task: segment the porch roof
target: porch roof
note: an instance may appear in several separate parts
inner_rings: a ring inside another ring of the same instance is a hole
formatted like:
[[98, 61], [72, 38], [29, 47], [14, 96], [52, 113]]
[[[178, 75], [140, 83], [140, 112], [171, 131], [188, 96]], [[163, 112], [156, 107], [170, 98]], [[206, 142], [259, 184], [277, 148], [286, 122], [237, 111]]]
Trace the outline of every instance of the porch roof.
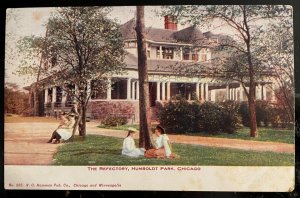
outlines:
[[[200, 62], [186, 61], [180, 61], [164, 59], [147, 59], [147, 61], [148, 71], [153, 72], [166, 72], [175, 73], [176, 69], [181, 67], [184, 66], [188, 67], [189, 66], [193, 66], [196, 64], [201, 64], [201, 66], [205, 66], [207, 67], [211, 66], [211, 63], [206, 62], [202, 63], [204, 62], [198, 63]], [[129, 52], [125, 58], [124, 62], [126, 63], [126, 68], [130, 69], [134, 69], [137, 70], [138, 68], [138, 61], [137, 57], [130, 53]]]

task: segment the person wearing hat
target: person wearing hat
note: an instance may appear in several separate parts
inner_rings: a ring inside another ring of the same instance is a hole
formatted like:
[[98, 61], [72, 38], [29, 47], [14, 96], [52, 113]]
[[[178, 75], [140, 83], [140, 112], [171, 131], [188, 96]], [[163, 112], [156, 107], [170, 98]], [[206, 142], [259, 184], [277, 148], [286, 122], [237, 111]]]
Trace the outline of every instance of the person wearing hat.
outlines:
[[157, 125], [154, 131], [155, 139], [155, 147], [154, 149], [150, 149], [145, 152], [145, 157], [148, 158], [174, 158], [175, 155], [172, 153], [171, 148], [169, 141], [169, 137], [166, 135], [165, 130], [162, 126], [158, 125]]
[[133, 137], [136, 132], [139, 132], [134, 128], [130, 128], [132, 127], [128, 128], [128, 132], [127, 136], [123, 141], [122, 155], [124, 155], [132, 157], [136, 157], [143, 156], [145, 151], [145, 149], [143, 148], [136, 148], [135, 143]]
[[54, 132], [52, 133], [51, 137], [47, 143], [52, 143], [53, 140], [55, 140], [54, 143], [60, 143], [61, 140], [66, 141], [71, 138], [75, 121], [75, 114], [71, 113], [67, 115], [66, 116], [65, 112], [62, 112], [60, 116], [60, 124]]

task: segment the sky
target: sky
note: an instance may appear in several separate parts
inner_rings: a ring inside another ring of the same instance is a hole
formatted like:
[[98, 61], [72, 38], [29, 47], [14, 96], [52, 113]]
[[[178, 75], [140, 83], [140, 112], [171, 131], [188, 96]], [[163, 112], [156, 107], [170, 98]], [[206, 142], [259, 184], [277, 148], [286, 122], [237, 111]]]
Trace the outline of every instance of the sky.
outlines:
[[[17, 41], [24, 36], [28, 36], [32, 35], [41, 36], [45, 35], [45, 27], [44, 25], [54, 9], [55, 8], [14, 8], [12, 9], [7, 9], [6, 32], [5, 65], [5, 82], [15, 83], [22, 87], [27, 86], [34, 82], [34, 78], [28, 76], [26, 77], [15, 74], [19, 64], [21, 60], [13, 54], [17, 52]], [[158, 6], [145, 6], [145, 24], [147, 27], [164, 28], [164, 21], [162, 17], [158, 16], [155, 11], [157, 11], [161, 8]], [[127, 6], [125, 7], [113, 7], [109, 17], [114, 18], [121, 24], [126, 22], [133, 18], [135, 14], [135, 6]], [[215, 26], [211, 27], [213, 33], [220, 33], [225, 32], [220, 28], [215, 28], [220, 26], [220, 24], [216, 24]], [[178, 25], [178, 29], [184, 28], [180, 25]], [[204, 32], [209, 30], [202, 29], [203, 33]]]

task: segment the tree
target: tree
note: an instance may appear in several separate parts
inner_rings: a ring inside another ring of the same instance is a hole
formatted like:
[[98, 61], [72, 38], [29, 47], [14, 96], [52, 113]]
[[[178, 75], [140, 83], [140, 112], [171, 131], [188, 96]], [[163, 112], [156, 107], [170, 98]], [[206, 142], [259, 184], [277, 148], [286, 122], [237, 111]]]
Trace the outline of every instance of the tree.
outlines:
[[[248, 99], [250, 119], [250, 136], [254, 137], [258, 136], [256, 119], [255, 102], [256, 84], [263, 75], [262, 74], [268, 75], [268, 73], [265, 66], [260, 58], [259, 53], [270, 53], [261, 51], [262, 48], [255, 48], [255, 43], [260, 41], [256, 38], [264, 31], [263, 27], [267, 23], [281, 20], [281, 18], [291, 18], [292, 10], [285, 6], [272, 5], [268, 6], [256, 5], [223, 5], [201, 6], [192, 5], [194, 6], [170, 6], [164, 7], [162, 14], [165, 15], [172, 15], [176, 17], [178, 21], [182, 21], [184, 23], [191, 23], [202, 26], [209, 26], [212, 22], [217, 20], [223, 25], [225, 25], [233, 30], [236, 37], [235, 40], [227, 38], [222, 40], [216, 49], [217, 51], [226, 49], [227, 54], [213, 60], [213, 68], [206, 68], [202, 66], [197, 71], [197, 66], [189, 69], [193, 71], [194, 75], [200, 72], [204, 72], [208, 75], [216, 76], [220, 79], [227, 81], [235, 80], [241, 82]], [[249, 87], [249, 90], [246, 89], [246, 83]]]
[[276, 93], [277, 100], [285, 110], [286, 114], [289, 118], [289, 122], [293, 122], [295, 117], [294, 115], [295, 109], [294, 99], [295, 97], [294, 64], [293, 25], [292, 20], [293, 19], [289, 18], [285, 20], [281, 19], [279, 23], [274, 23], [269, 25], [265, 32], [261, 36], [261, 41], [256, 43], [264, 49], [264, 51], [268, 51], [270, 53], [262, 53], [260, 58], [261, 58], [268, 69], [271, 69], [272, 73], [269, 77], [275, 80], [276, 84], [276, 88], [273, 88]]
[[138, 51], [138, 65], [139, 87], [139, 102], [140, 124], [140, 131], [139, 146], [148, 149], [153, 147], [151, 139], [151, 132], [150, 125], [151, 127], [149, 96], [149, 84], [148, 77], [146, 49], [145, 34], [144, 11], [144, 6], [137, 6], [136, 11], [137, 9], [136, 27]]
[[[35, 57], [42, 57], [44, 64], [40, 72], [43, 83], [61, 87], [68, 95], [78, 102], [79, 116], [74, 126], [73, 136], [79, 123], [82, 123], [79, 130], [80, 135], [85, 137], [86, 133], [86, 115], [87, 105], [91, 95], [104, 89], [109, 83], [108, 79], [113, 74], [118, 74], [122, 73], [124, 66], [123, 62], [125, 54], [118, 24], [106, 17], [109, 11], [107, 8], [91, 7], [69, 7], [67, 8], [57, 8], [56, 11], [48, 21], [47, 26], [47, 36], [43, 37], [32, 36], [23, 38], [20, 42], [20, 50], [28, 57], [22, 61], [19, 71], [22, 74], [27, 74], [36, 75], [39, 70], [39, 64], [32, 64], [31, 60]], [[93, 88], [89, 85], [93, 84]]]
[[29, 98], [28, 93], [26, 93], [22, 91], [20, 91], [18, 85], [17, 85], [13, 83], [6, 83], [5, 86], [5, 113], [19, 114], [19, 115], [23, 113], [30, 108], [28, 99]]

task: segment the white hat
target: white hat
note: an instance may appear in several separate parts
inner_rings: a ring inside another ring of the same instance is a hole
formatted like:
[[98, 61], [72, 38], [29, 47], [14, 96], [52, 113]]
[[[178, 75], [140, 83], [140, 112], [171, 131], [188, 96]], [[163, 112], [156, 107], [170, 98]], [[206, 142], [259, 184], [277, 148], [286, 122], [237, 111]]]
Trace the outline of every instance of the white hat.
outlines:
[[138, 132], [138, 130], [132, 127], [130, 127], [129, 126], [128, 131], [137, 132]]

